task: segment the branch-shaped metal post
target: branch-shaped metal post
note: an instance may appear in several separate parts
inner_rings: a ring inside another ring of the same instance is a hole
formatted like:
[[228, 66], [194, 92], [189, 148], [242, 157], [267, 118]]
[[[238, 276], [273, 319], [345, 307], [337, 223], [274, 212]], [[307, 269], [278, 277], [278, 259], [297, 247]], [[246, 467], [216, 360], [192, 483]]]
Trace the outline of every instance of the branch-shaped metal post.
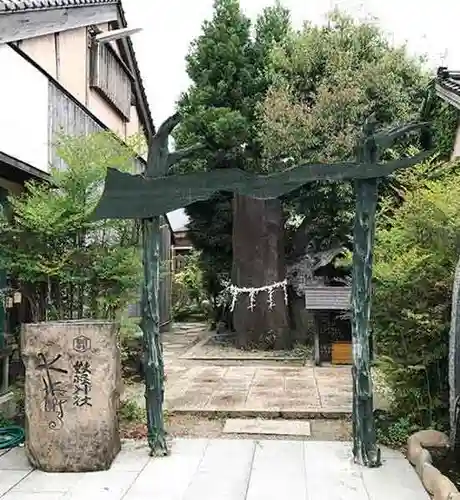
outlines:
[[168, 149], [168, 137], [179, 121], [179, 115], [174, 115], [165, 122], [150, 142], [148, 163], [145, 178], [157, 178], [156, 183], [112, 169], [108, 172], [104, 193], [93, 215], [95, 219], [115, 218], [134, 219], [142, 218], [145, 280], [144, 285], [142, 326], [145, 342], [146, 388], [149, 440], [152, 454], [167, 454], [162, 410], [164, 369], [159, 331], [158, 297], [159, 275], [159, 214], [192, 204], [209, 198], [219, 191], [228, 191], [263, 199], [277, 198], [313, 181], [324, 180], [337, 181], [354, 180], [356, 196], [356, 211], [354, 235], [352, 304], [353, 310], [352, 332], [353, 346], [353, 404], [354, 456], [356, 461], [371, 468], [380, 465], [380, 452], [377, 446], [373, 413], [373, 398], [370, 365], [370, 350], [369, 343], [373, 244], [374, 240], [378, 182], [379, 178], [388, 176], [398, 169], [406, 168], [424, 161], [431, 153], [427, 152], [382, 163], [380, 157], [384, 150], [405, 134], [427, 128], [427, 123], [410, 124], [374, 135], [375, 122], [369, 120], [365, 127], [364, 140], [358, 153], [357, 161], [331, 165], [319, 164], [300, 165], [287, 171], [265, 176], [259, 176], [236, 169], [222, 169], [215, 171], [166, 176], [175, 162], [193, 155], [203, 147], [199, 145], [171, 154]]
[[[148, 441], [151, 456], [165, 456], [169, 453], [166, 440], [165, 433], [163, 410], [164, 396], [164, 364], [162, 343], [160, 333], [159, 302], [160, 262], [160, 244], [161, 240], [160, 225], [160, 216], [154, 217], [142, 220], [142, 234], [143, 256], [144, 280], [142, 294], [142, 315], [140, 326], [143, 332], [144, 353], [145, 390], [148, 436]], [[180, 121], [180, 117], [177, 113], [165, 121], [159, 128], [157, 133], [150, 139], [147, 166], [143, 177], [150, 178], [161, 177], [166, 175], [173, 164], [196, 152], [197, 146], [185, 151], [169, 152], [168, 142], [170, 134]]]
[[449, 386], [450, 402], [449, 406], [450, 420], [450, 441], [451, 447], [454, 453], [458, 453], [460, 449], [460, 259], [456, 267], [454, 278], [452, 298], [451, 323], [449, 338]]
[[[356, 209], [353, 240], [352, 323], [353, 365], [352, 369], [353, 381], [353, 453], [355, 461], [363, 466], [376, 467], [380, 465], [380, 451], [377, 445], [373, 409], [373, 394], [371, 374], [370, 345], [370, 323], [372, 267], [375, 226], [375, 216], [378, 197], [378, 177], [364, 180], [358, 179], [354, 181], [356, 200]], [[374, 121], [369, 121], [364, 128], [364, 141], [358, 153], [358, 163], [373, 163], [377, 156], [377, 148], [373, 135], [375, 125]]]

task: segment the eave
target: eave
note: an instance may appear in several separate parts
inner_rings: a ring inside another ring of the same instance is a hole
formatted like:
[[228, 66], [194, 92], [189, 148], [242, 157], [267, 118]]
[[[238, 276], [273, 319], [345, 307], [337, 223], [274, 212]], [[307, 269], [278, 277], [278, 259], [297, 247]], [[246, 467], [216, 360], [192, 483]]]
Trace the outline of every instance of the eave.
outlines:
[[447, 68], [442, 67], [438, 69], [435, 87], [436, 93], [440, 98], [449, 104], [460, 110], [460, 72], [447, 71]]
[[[7, 43], [51, 34], [94, 24], [99, 24], [113, 21], [117, 19], [118, 13], [117, 0], [114, 0], [110, 2], [69, 6], [60, 6], [41, 8], [27, 8], [11, 10], [4, 9], [0, 10], [0, 43]], [[2, 1], [0, 5], [6, 6]]]
[[[134, 75], [134, 87], [136, 98], [136, 105], [140, 121], [144, 129], [147, 139], [151, 138], [155, 133], [155, 129], [147, 97], [140, 70], [135, 53], [133, 44], [130, 37], [120, 39], [117, 43], [123, 58], [126, 60]], [[128, 26], [122, 4], [120, 1], [118, 7], [119, 20], [118, 22], [120, 29]]]
[[0, 151], [0, 165], [1, 177], [12, 182], [16, 182], [21, 184], [32, 179], [40, 179], [48, 182], [50, 178], [48, 174], [20, 160]]

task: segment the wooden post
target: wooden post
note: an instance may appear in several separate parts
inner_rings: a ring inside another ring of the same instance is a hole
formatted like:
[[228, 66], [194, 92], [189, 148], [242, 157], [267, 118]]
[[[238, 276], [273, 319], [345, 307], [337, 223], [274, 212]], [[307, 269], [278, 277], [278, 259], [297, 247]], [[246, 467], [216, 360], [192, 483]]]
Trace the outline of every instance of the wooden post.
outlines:
[[[353, 453], [355, 462], [368, 467], [376, 467], [381, 466], [380, 451], [377, 445], [373, 409], [373, 393], [371, 373], [369, 333], [370, 329], [370, 314], [371, 306], [373, 250], [375, 230], [375, 218], [378, 196], [378, 178], [362, 180], [355, 180], [356, 209], [354, 229], [353, 248], [352, 293], [352, 329], [353, 363], [352, 371], [353, 379]], [[358, 161], [365, 163], [375, 162], [377, 154], [375, 143], [371, 140], [375, 124], [371, 122], [365, 126], [364, 144], [358, 156]]]

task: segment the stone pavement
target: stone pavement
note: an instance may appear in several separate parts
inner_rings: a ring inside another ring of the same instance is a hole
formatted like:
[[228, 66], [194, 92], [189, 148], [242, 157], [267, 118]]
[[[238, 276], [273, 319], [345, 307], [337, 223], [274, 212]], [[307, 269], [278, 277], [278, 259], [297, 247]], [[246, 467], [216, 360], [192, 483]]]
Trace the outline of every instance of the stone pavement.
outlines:
[[383, 450], [383, 467], [376, 469], [366, 469], [352, 463], [350, 453], [351, 443], [328, 442], [183, 439], [173, 443], [171, 456], [164, 458], [149, 458], [145, 445], [127, 443], [109, 471], [78, 474], [74, 473], [62, 474], [33, 471], [26, 459], [23, 448], [13, 449], [0, 457], [0, 499], [5, 500], [105, 500], [143, 500], [147, 498], [158, 500], [277, 500], [284, 498], [292, 500], [429, 500], [414, 470], [401, 454], [387, 449]]
[[350, 367], [295, 367], [273, 366], [268, 367], [252, 366], [184, 366], [177, 363], [166, 367], [167, 374], [166, 391], [166, 408], [171, 411], [195, 410], [202, 413], [223, 412], [249, 416], [254, 414], [265, 415], [290, 412], [305, 415], [317, 413], [334, 414], [346, 414], [351, 412], [351, 399], [352, 383]]
[[[204, 330], [203, 324], [193, 323], [191, 324], [176, 324], [171, 332], [163, 334], [163, 339], [166, 377], [165, 406], [169, 411], [180, 413], [195, 413], [204, 416], [212, 416], [218, 413], [226, 413], [233, 416], [288, 416], [312, 417], [323, 414], [330, 417], [351, 414], [352, 396], [351, 366], [327, 366], [321, 367], [280, 364], [276, 362], [255, 363], [250, 359], [235, 361], [229, 364], [223, 350], [221, 361], [214, 359], [211, 364], [198, 359], [186, 359], [188, 353], [194, 351], [197, 345], [210, 334]], [[145, 403], [143, 383], [125, 387], [124, 398], [135, 399], [142, 407]]]

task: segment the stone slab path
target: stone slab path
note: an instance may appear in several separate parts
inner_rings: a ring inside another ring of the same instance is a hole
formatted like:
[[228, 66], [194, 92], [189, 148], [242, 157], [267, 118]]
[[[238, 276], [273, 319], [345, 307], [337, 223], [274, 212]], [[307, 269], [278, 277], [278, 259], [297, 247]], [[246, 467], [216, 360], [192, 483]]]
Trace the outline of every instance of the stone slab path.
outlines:
[[323, 367], [317, 368], [309, 367], [211, 366], [182, 366], [175, 364], [167, 368], [166, 397], [166, 409], [174, 411], [194, 410], [208, 413], [227, 411], [248, 416], [254, 414], [285, 413], [289, 412], [307, 415], [309, 413], [346, 414], [351, 412], [352, 399], [351, 401], [352, 381], [350, 367]]
[[159, 500], [277, 500], [284, 498], [291, 500], [425, 500], [429, 499], [414, 470], [401, 454], [387, 449], [383, 450], [383, 467], [376, 469], [366, 469], [353, 464], [350, 457], [351, 443], [332, 442], [227, 440], [185, 440], [174, 441], [171, 456], [164, 458], [149, 458], [145, 445], [127, 444], [117, 458], [109, 471], [78, 474], [51, 474], [32, 470], [22, 448], [13, 449], [0, 457], [0, 499], [5, 500], [105, 500], [144, 500], [148, 498]]
[[304, 438], [311, 436], [311, 427], [310, 422], [303, 420], [288, 420], [284, 419], [280, 420], [248, 419], [227, 419], [224, 426], [223, 431], [224, 434], [229, 434], [242, 435], [247, 434], [260, 435], [283, 436], [299, 436]]
[[272, 362], [283, 362], [291, 364], [305, 364], [306, 358], [306, 352], [300, 353], [297, 348], [289, 351], [260, 351], [256, 350], [250, 351], [244, 351], [235, 347], [223, 344], [221, 345], [214, 343], [210, 337], [208, 332], [203, 332], [203, 336], [200, 341], [195, 344], [183, 354], [180, 357], [187, 360], [206, 361], [237, 361], [242, 360], [255, 362], [258, 361], [273, 364]]
[[[351, 366], [327, 366], [321, 367], [292, 365], [255, 363], [250, 360], [228, 365], [223, 354], [222, 363], [216, 360], [210, 364], [199, 360], [188, 360], [183, 357], [198, 345], [209, 335], [200, 324], [176, 324], [171, 332], [163, 334], [166, 379], [165, 398], [165, 408], [171, 412], [182, 413], [192, 413], [204, 416], [213, 416], [224, 413], [234, 417], [271, 417], [282, 416], [288, 418], [310, 418], [323, 415], [329, 418], [340, 417], [351, 414], [352, 402], [352, 387]], [[141, 407], [145, 405], [143, 383], [125, 387], [123, 398], [136, 400]]]

